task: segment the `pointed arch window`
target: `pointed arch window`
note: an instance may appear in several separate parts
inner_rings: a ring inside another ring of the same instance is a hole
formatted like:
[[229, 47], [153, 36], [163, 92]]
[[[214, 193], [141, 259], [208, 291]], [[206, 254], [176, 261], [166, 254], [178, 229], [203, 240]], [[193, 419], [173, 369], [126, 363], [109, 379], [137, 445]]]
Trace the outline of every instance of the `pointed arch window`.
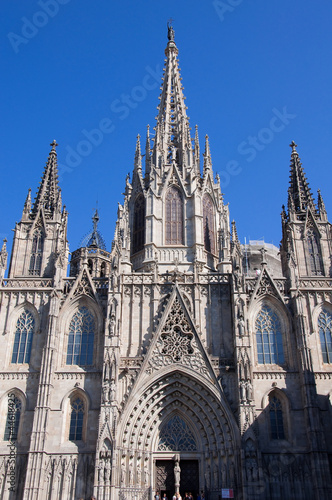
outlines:
[[176, 187], [172, 187], [167, 191], [166, 198], [166, 238], [165, 245], [183, 245], [183, 200], [180, 192]]
[[323, 309], [319, 315], [318, 320], [318, 324], [319, 334], [322, 352], [323, 360], [324, 363], [332, 363], [332, 315], [328, 310]]
[[214, 218], [214, 213], [213, 204], [211, 198], [208, 194], [205, 194], [203, 198], [203, 224], [204, 240], [204, 244], [205, 250], [215, 255], [215, 241]]
[[195, 438], [192, 432], [184, 420], [180, 416], [176, 415], [168, 421], [162, 428], [160, 434], [158, 447], [158, 451], [197, 451], [197, 446]]
[[271, 438], [277, 440], [285, 439], [282, 404], [280, 400], [274, 392], [269, 395], [269, 408], [270, 426]]
[[83, 439], [83, 426], [85, 410], [83, 400], [78, 397], [72, 400], [71, 403], [70, 421], [69, 438], [70, 441], [79, 441]]
[[258, 361], [259, 364], [283, 364], [284, 362], [283, 344], [282, 340], [281, 323], [276, 313], [269, 307], [265, 305], [261, 309], [256, 318], [255, 326]]
[[323, 276], [323, 268], [319, 238], [317, 233], [313, 228], [308, 228], [306, 235], [306, 243], [307, 247], [309, 264], [308, 267], [308, 274], [316, 276]]
[[132, 249], [133, 253], [139, 252], [139, 251], [143, 250], [145, 242], [145, 198], [141, 193], [135, 200], [134, 210], [133, 233], [133, 245]]
[[11, 363], [29, 363], [30, 359], [33, 336], [35, 328], [35, 320], [33, 314], [26, 308], [21, 314], [18, 319], [16, 325], [15, 335]]
[[93, 361], [94, 338], [95, 326], [94, 318], [91, 312], [85, 307], [80, 307], [78, 311], [74, 315], [70, 323], [69, 330], [66, 365], [70, 365], [74, 364], [79, 365], [92, 365]]
[[32, 242], [32, 246], [30, 259], [29, 270], [29, 275], [34, 276], [40, 276], [41, 272], [42, 259], [44, 244], [44, 235], [41, 227], [34, 232]]
[[16, 441], [18, 434], [19, 426], [22, 410], [22, 402], [20, 398], [15, 395], [15, 393], [10, 393], [8, 396], [8, 401], [7, 416], [4, 437], [4, 441]]

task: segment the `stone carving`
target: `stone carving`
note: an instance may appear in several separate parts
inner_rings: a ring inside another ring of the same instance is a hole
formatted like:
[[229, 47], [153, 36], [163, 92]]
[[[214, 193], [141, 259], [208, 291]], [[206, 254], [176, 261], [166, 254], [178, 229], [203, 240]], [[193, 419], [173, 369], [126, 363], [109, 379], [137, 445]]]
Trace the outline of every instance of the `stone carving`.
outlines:
[[175, 363], [180, 363], [191, 368], [208, 377], [211, 378], [210, 374], [206, 366], [206, 363], [186, 317], [178, 299], [176, 298], [166, 322], [162, 330], [161, 334], [156, 343], [150, 359], [148, 373], [165, 366]]

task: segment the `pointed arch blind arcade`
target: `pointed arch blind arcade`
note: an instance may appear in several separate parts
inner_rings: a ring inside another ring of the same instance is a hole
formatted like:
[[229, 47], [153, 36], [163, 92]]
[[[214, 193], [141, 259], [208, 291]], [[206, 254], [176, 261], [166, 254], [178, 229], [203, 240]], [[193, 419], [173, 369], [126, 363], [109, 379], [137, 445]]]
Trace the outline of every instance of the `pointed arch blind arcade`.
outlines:
[[168, 191], [166, 195], [166, 245], [183, 245], [183, 200], [180, 192], [176, 187], [171, 187]]
[[132, 249], [133, 253], [139, 252], [139, 251], [143, 250], [145, 241], [145, 200], [143, 195], [139, 195], [135, 201], [134, 210], [133, 236], [133, 247]]
[[209, 195], [205, 194], [203, 198], [203, 222], [204, 240], [204, 244], [205, 250], [215, 255], [215, 242], [214, 219], [214, 213], [212, 201]]

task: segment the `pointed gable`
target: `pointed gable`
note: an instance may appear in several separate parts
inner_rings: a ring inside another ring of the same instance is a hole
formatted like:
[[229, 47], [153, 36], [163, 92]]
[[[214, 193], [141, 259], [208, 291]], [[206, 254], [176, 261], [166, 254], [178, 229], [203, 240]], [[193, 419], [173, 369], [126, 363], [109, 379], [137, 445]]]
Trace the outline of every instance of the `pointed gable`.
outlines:
[[265, 267], [264, 267], [258, 279], [254, 290], [251, 299], [251, 303], [256, 299], [265, 295], [269, 295], [274, 297], [284, 303], [284, 299], [282, 295], [282, 291], [277, 285]]
[[164, 314], [150, 348], [144, 364], [143, 370], [150, 374], [157, 370], [170, 365], [181, 365], [191, 369], [207, 378], [211, 381], [216, 382], [216, 378], [213, 369], [188, 311], [178, 289], [176, 286], [165, 310]]

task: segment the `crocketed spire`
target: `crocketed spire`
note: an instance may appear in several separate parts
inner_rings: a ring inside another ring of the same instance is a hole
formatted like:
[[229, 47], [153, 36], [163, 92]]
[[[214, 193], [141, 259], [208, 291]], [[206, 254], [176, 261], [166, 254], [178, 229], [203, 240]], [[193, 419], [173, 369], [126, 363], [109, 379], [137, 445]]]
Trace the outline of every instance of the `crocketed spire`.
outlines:
[[192, 148], [190, 134], [189, 121], [186, 112], [185, 100], [178, 63], [178, 49], [174, 40], [174, 30], [172, 26], [168, 25], [168, 43], [165, 50], [166, 60], [164, 70], [163, 83], [161, 88], [160, 103], [158, 107], [158, 112], [153, 151], [153, 163], [157, 166], [161, 167], [176, 161], [177, 165], [180, 170], [185, 166], [191, 166], [192, 158], [188, 161], [187, 150], [192, 157]]
[[56, 211], [61, 212], [61, 198], [58, 183], [57, 158], [56, 147], [58, 145], [55, 140], [50, 144], [52, 147], [44, 171], [31, 213], [32, 213], [32, 216], [36, 216], [42, 208], [47, 219], [52, 219], [54, 216]]
[[302, 166], [299, 156], [296, 149], [297, 146], [293, 140], [290, 146], [292, 147], [291, 160], [290, 178], [289, 197], [288, 207], [292, 209], [297, 213], [302, 212], [309, 208], [315, 213], [316, 209], [310, 189], [304, 172]]

